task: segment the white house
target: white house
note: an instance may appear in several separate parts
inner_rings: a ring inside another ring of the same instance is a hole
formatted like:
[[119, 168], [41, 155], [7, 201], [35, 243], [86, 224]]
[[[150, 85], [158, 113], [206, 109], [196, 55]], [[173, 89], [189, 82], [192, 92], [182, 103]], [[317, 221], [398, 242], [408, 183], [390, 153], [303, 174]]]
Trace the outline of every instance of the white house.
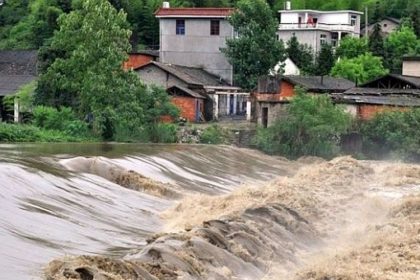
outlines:
[[[327, 43], [332, 45], [333, 47], [338, 46], [340, 40], [346, 36], [360, 37], [360, 21], [362, 12], [348, 10], [334, 11], [300, 10], [295, 10], [288, 9], [279, 11], [280, 22], [277, 34], [279, 40], [286, 42], [294, 35], [301, 44], [306, 44], [311, 47], [317, 53], [321, 48], [322, 44]], [[290, 8], [290, 2], [286, 7]]]

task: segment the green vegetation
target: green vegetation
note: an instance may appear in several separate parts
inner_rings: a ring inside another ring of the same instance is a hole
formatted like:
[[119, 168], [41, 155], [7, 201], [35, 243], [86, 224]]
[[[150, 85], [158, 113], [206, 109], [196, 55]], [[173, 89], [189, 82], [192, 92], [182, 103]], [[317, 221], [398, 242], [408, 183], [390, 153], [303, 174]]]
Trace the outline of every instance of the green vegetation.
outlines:
[[227, 136], [227, 132], [224, 131], [221, 127], [216, 125], [212, 125], [204, 130], [200, 136], [200, 143], [207, 144], [221, 144], [226, 143]]
[[392, 112], [386, 112], [376, 115], [373, 119], [361, 124], [361, 133], [363, 137], [365, 148], [365, 153], [371, 157], [383, 157], [394, 156], [400, 158], [411, 160], [420, 160], [420, 109], [416, 109], [403, 112], [398, 111]]
[[292, 36], [287, 43], [286, 53], [289, 58], [296, 64], [303, 73], [309, 75], [314, 73], [315, 71], [313, 55], [313, 50], [309, 46], [299, 43], [296, 36]]
[[355, 58], [368, 52], [369, 51], [368, 44], [368, 40], [364, 39], [360, 39], [349, 36], [347, 36], [341, 40], [340, 44], [335, 53], [336, 57], [350, 59]]
[[381, 57], [374, 57], [371, 53], [365, 53], [367, 54], [362, 54], [355, 58], [347, 59], [349, 58], [344, 58], [337, 62], [333, 68], [331, 72], [332, 76], [338, 77], [342, 77], [353, 81], [357, 84], [361, 84], [369, 81], [375, 78], [383, 75], [388, 72], [383, 66]]
[[60, 17], [58, 22], [60, 27], [52, 39], [50, 47], [55, 50], [60, 50], [59, 54], [39, 79], [35, 97], [35, 103], [43, 105], [57, 107], [65, 106], [73, 109], [81, 119], [88, 117], [91, 121], [92, 128], [94, 134], [106, 140], [119, 140], [146, 139], [145, 134], [150, 135], [150, 141], [157, 139], [154, 134], [162, 115], [177, 116], [178, 111], [170, 102], [169, 97], [163, 89], [153, 87], [149, 88], [145, 87], [135, 73], [124, 71], [121, 66], [123, 61], [127, 58], [127, 53], [130, 49], [129, 39], [130, 33], [126, 19], [126, 15], [123, 11], [117, 12], [106, 0], [88, 0], [83, 2], [80, 8]]
[[254, 140], [255, 145], [260, 149], [270, 154], [278, 154], [294, 158], [304, 155], [320, 156], [329, 158], [339, 153], [340, 136], [348, 130], [351, 124], [351, 117], [339, 107], [334, 105], [328, 96], [322, 95], [310, 95], [299, 89], [296, 96], [290, 103], [287, 108], [288, 115], [283, 119], [277, 121], [274, 125], [267, 128], [260, 128]]
[[263, 0], [243, 0], [238, 3], [238, 10], [233, 14], [229, 20], [232, 25], [239, 36], [231, 39], [227, 39], [226, 48], [222, 50], [226, 55], [230, 63], [235, 66], [234, 81], [243, 88], [250, 90], [254, 88], [260, 76], [264, 75], [280, 61], [284, 59], [284, 45], [276, 39], [275, 35], [278, 24], [267, 3]]
[[61, 131], [41, 129], [41, 128], [31, 125], [0, 123], [0, 142], [80, 142], [93, 141], [96, 139], [89, 137], [73, 136]]

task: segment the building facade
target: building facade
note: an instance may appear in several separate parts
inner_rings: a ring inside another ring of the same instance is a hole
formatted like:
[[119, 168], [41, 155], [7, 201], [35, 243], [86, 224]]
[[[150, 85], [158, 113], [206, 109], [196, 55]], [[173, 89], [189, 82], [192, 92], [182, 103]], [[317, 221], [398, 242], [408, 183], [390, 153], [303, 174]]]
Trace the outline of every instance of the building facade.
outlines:
[[395, 18], [389, 17], [387, 17], [376, 23], [370, 24], [367, 28], [362, 28], [361, 31], [361, 36], [365, 36], [367, 31], [367, 33], [369, 37], [372, 33], [376, 24], [379, 24], [381, 27], [381, 32], [384, 37], [387, 37], [390, 33], [396, 31], [400, 24], [400, 20]]
[[166, 7], [162, 7], [156, 12], [156, 16], [159, 20], [160, 28], [160, 62], [168, 64], [173, 64], [192, 67], [200, 67], [208, 72], [218, 76], [229, 84], [233, 84], [233, 69], [225, 56], [220, 49], [226, 47], [226, 39], [234, 36], [233, 28], [229, 23], [227, 19], [229, 15], [233, 12], [233, 8], [169, 8], [166, 3]]
[[342, 38], [349, 36], [360, 38], [360, 21], [362, 13], [361, 12], [345, 10], [341, 11], [327, 11], [305, 10], [281, 10], [279, 12], [280, 22], [277, 34], [279, 40], [286, 42], [295, 35], [300, 43], [308, 45], [313, 49], [315, 53], [320, 51], [322, 44], [326, 43], [330, 44], [334, 47], [338, 46]]
[[402, 74], [407, 76], [411, 76], [420, 77], [420, 56], [405, 56], [407, 57], [403, 57], [403, 63]]

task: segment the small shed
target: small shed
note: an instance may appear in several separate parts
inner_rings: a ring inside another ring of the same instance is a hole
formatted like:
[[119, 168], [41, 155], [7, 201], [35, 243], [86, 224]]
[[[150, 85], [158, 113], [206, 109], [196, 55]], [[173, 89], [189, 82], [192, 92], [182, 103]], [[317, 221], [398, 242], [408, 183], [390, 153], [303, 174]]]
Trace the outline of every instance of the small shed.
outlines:
[[204, 101], [206, 98], [202, 95], [190, 89], [180, 86], [175, 85], [167, 89], [168, 94], [171, 96], [171, 100], [174, 105], [180, 109], [180, 116], [191, 122], [196, 122], [205, 121], [204, 116]]
[[127, 61], [124, 62], [123, 67], [126, 70], [131, 70], [136, 69], [153, 61], [157, 61], [159, 57], [159, 51], [153, 50], [142, 50], [144, 51], [133, 52], [129, 53], [129, 57]]

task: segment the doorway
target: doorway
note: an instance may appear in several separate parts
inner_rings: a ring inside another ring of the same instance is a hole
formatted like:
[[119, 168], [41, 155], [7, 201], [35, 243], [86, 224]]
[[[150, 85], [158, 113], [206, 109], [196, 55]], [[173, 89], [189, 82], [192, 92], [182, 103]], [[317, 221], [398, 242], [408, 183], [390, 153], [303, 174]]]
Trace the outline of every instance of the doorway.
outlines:
[[269, 127], [268, 126], [268, 109], [267, 107], [263, 107], [262, 110], [262, 126], [265, 128]]

